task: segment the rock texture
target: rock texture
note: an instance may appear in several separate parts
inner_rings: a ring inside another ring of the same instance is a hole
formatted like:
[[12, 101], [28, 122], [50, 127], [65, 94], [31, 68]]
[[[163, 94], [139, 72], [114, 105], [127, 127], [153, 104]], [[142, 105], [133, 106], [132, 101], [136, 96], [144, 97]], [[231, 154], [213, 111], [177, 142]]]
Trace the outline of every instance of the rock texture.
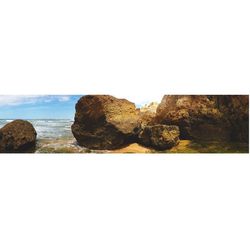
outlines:
[[249, 97], [241, 95], [169, 95], [165, 95], [162, 100], [157, 109], [156, 118], [157, 123], [171, 125], [177, 125], [180, 129], [180, 139], [187, 139], [212, 140], [227, 141], [231, 141], [229, 140], [248, 142], [249, 120]]
[[140, 122], [142, 127], [144, 127], [150, 125], [154, 125], [155, 123], [155, 121], [156, 111], [159, 104], [156, 102], [151, 102], [150, 104], [143, 106], [140, 110]]
[[247, 95], [220, 95], [216, 96], [207, 96], [212, 100], [213, 100], [217, 109], [222, 113], [223, 117], [227, 120], [230, 125], [231, 139], [232, 141], [249, 142], [249, 96]]
[[157, 125], [153, 125], [155, 126], [147, 126], [143, 128], [139, 135], [139, 143], [144, 146], [153, 148], [159, 150], [164, 150], [169, 149], [173, 147], [178, 144], [179, 140], [179, 133], [180, 135], [179, 129], [177, 126]]
[[92, 149], [117, 149], [127, 145], [135, 141], [140, 128], [139, 119], [139, 114], [134, 104], [125, 99], [118, 99], [112, 96], [106, 95], [88, 95], [81, 98], [76, 105], [76, 111], [74, 124], [72, 126], [72, 131], [79, 145]]
[[7, 124], [2, 128], [0, 130], [0, 152], [3, 153], [14, 153], [33, 152], [35, 148], [36, 142], [36, 136], [37, 134], [32, 124], [27, 121], [21, 120], [16, 120]]

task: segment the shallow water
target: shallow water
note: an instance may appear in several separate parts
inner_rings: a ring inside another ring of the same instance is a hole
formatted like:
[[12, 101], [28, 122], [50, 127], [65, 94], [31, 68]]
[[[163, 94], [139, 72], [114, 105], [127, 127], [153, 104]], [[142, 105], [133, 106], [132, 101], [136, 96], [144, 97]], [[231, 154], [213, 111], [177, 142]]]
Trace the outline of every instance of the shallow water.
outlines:
[[209, 141], [197, 141], [185, 140], [181, 140], [177, 146], [165, 152], [174, 153], [249, 153], [249, 147], [248, 143], [227, 142]]
[[[186, 140], [181, 140], [179, 144], [175, 147], [169, 150], [161, 151], [156, 151], [152, 149], [146, 148], [135, 143], [121, 149], [111, 151], [105, 150], [90, 150], [86, 148], [79, 146], [76, 141], [72, 134], [71, 130], [72, 120], [58, 119], [42, 119], [38, 120], [29, 120], [33, 125], [37, 132], [37, 140], [36, 153], [249, 153], [249, 145], [246, 143], [213, 142], [201, 142]], [[0, 120], [0, 128], [9, 122], [13, 120]]]
[[86, 148], [79, 146], [74, 139], [62, 140], [56, 140], [40, 141], [40, 145], [39, 142], [37, 148], [37, 153], [166, 153], [164, 154], [173, 153], [249, 153], [248, 144], [244, 143], [232, 143], [210, 142], [197, 142], [186, 140], [181, 140], [178, 145], [169, 150], [161, 151], [156, 151], [156, 150], [144, 147], [136, 143], [131, 144], [123, 148], [115, 150], [90, 150]]
[[[50, 153], [63, 151], [72, 152], [70, 151], [77, 152], [81, 152], [86, 150], [78, 146], [72, 134], [71, 130], [71, 126], [73, 121], [69, 119], [35, 119], [33, 120], [28, 120], [34, 127], [37, 133], [37, 140], [36, 153]], [[14, 120], [0, 120], [0, 129], [1, 127]]]

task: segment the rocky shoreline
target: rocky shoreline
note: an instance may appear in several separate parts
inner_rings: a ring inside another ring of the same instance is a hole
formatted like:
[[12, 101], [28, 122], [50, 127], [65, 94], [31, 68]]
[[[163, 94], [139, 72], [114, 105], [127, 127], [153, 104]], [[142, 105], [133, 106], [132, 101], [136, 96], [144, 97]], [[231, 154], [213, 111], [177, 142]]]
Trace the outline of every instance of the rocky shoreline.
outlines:
[[31, 123], [27, 121], [19, 120], [12, 121], [0, 129], [0, 153], [29, 153], [33, 152], [40, 153], [155, 153], [159, 152], [168, 153], [218, 153], [249, 152], [249, 95], [164, 95], [160, 104], [155, 103], [151, 103], [141, 108], [136, 108], [135, 104], [125, 99], [119, 99], [109, 95], [87, 95], [80, 98], [75, 107], [76, 110], [74, 122], [71, 127], [72, 131], [72, 137], [65, 140], [60, 139], [46, 140], [37, 139], [37, 133]]
[[123, 153], [127, 153], [129, 154], [134, 153], [138, 154], [139, 153], [143, 154], [148, 153], [248, 153], [249, 151], [248, 144], [244, 143], [238, 143], [234, 142], [230, 143], [228, 142], [222, 143], [224, 142], [210, 141], [199, 142], [188, 140], [180, 140], [178, 144], [172, 148], [167, 150], [155, 150], [151, 148], [144, 147], [137, 143], [133, 143], [123, 148], [118, 149], [114, 150], [92, 150], [82, 147], [77, 144], [76, 140], [72, 139], [73, 140], [49, 140], [51, 141], [38, 140], [37, 145], [36, 153], [74, 153], [78, 154], [85, 153], [103, 154]]

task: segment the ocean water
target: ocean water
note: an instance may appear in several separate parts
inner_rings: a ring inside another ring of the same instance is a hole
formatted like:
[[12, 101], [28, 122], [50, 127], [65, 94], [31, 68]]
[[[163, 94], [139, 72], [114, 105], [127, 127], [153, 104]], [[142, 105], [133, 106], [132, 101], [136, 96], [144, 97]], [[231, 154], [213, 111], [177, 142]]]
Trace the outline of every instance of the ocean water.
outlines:
[[[69, 119], [39, 119], [35, 120], [28, 120], [34, 127], [37, 133], [37, 140], [36, 153], [61, 153], [65, 152], [80, 153], [85, 151], [86, 149], [79, 146], [76, 141], [71, 131], [71, 126], [73, 123], [73, 121]], [[14, 120], [0, 120], [0, 128], [6, 124]]]
[[[38, 120], [27, 120], [32, 123], [37, 133], [37, 139], [55, 139], [72, 138], [73, 136], [71, 132], [71, 126], [73, 123], [73, 121], [68, 119], [69, 120], [63, 119], [42, 119]], [[14, 120], [0, 120], [0, 129], [1, 127]]]

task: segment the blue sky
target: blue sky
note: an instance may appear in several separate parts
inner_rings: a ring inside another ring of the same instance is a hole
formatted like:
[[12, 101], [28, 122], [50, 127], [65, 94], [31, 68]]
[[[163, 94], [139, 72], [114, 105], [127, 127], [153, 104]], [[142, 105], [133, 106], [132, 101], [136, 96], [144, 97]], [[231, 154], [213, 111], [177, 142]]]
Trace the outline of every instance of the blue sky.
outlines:
[[[73, 119], [75, 112], [75, 105], [79, 99], [82, 95], [0, 95], [0, 119]], [[138, 101], [136, 104], [137, 107], [140, 107], [147, 103], [151, 101]]]
[[42, 96], [36, 95], [31, 95], [27, 96], [23, 95], [18, 95], [14, 96], [10, 95], [0, 95], [0, 119], [73, 119], [75, 111], [75, 105], [78, 100], [81, 96], [79, 95], [46, 95]]

